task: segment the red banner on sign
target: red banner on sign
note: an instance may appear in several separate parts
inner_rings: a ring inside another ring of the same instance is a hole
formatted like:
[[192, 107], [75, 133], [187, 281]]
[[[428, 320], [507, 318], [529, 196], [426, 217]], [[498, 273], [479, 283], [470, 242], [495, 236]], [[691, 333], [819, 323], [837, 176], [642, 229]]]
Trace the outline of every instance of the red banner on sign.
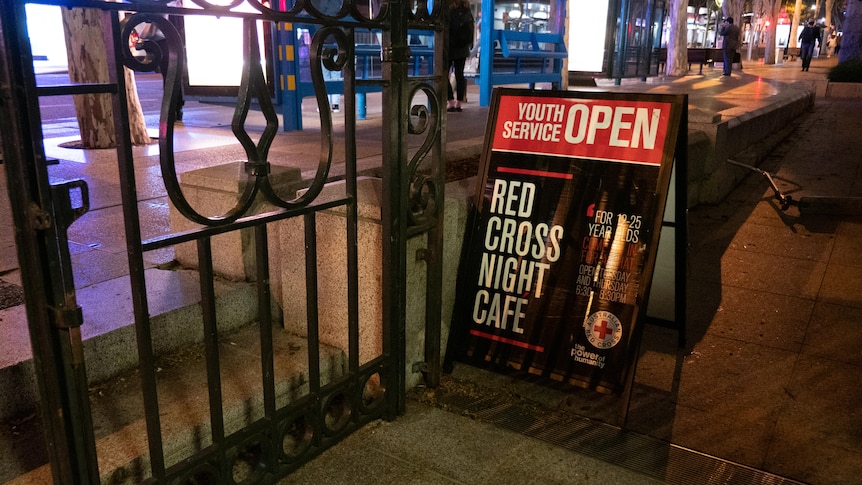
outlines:
[[670, 106], [666, 103], [624, 100], [556, 98], [532, 96], [501, 97], [493, 141], [493, 150], [639, 164], [661, 165], [670, 117]]

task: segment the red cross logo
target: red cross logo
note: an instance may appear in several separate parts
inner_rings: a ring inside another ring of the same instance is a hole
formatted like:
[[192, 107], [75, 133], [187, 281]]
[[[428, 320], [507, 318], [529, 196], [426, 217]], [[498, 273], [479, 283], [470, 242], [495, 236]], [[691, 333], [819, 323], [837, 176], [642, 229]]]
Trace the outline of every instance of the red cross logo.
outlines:
[[590, 344], [600, 349], [609, 349], [617, 345], [621, 341], [623, 329], [618, 317], [607, 311], [597, 311], [585, 319], [582, 327], [586, 337]]
[[608, 328], [609, 320], [601, 320], [600, 324], [594, 326], [593, 331], [598, 333], [601, 340], [605, 339], [607, 334], [612, 333], [613, 329]]

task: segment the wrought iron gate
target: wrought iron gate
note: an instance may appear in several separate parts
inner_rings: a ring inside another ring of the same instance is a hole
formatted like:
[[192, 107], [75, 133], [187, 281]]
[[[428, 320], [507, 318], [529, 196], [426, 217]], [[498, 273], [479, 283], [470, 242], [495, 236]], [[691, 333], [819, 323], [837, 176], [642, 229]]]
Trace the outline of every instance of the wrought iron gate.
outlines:
[[[81, 330], [87, 324], [77, 303], [66, 229], [89, 210], [88, 186], [82, 181], [50, 184], [42, 141], [40, 96], [107, 92], [112, 98], [130, 280], [147, 445], [137, 479], [153, 483], [269, 483], [286, 475], [362, 425], [378, 418], [393, 419], [404, 410], [407, 237], [426, 232], [426, 360], [429, 382], [434, 386], [439, 374], [439, 341], [443, 188], [441, 166], [444, 122], [440, 108], [444, 93], [443, 10], [424, 0], [413, 2], [366, 0], [186, 0], [183, 8], [164, 0], [36, 0], [41, 4], [91, 8], [103, 13], [110, 83], [37, 87], [22, 0], [2, 1], [0, 13], [0, 129], [33, 350], [53, 478], [56, 483], [98, 483], [100, 449], [93, 429]], [[184, 58], [181, 38], [165, 15], [235, 17], [243, 20], [244, 70], [231, 128], [245, 152], [243, 190], [234, 206], [220, 215], [207, 215], [190, 203], [179, 184], [173, 143]], [[183, 243], [195, 245], [206, 371], [209, 418], [196, 451], [178, 457], [166, 452], [164, 416], [152, 333], [144, 254]], [[257, 28], [268, 25], [309, 24], [319, 27], [310, 47], [311, 70], [320, 114], [320, 156], [317, 170], [301, 194], [287, 199], [272, 187], [270, 143], [278, 136], [278, 120], [260, 64]], [[239, 430], [227, 430], [221, 385], [219, 316], [215, 306], [212, 238], [241, 230], [251, 232], [256, 254], [254, 276], [259, 334], [260, 416]], [[382, 351], [360, 362], [356, 121], [356, 83], [377, 83], [382, 91], [382, 336]], [[147, 239], [142, 238], [133, 153], [130, 139], [124, 68], [151, 70], [161, 56], [169, 56], [159, 127], [160, 172], [172, 205], [198, 228]], [[281, 398], [274, 377], [282, 363], [273, 359], [273, 312], [268, 234], [277, 222], [291, 220], [302, 228], [307, 302], [307, 382], [299, 396]], [[318, 281], [329, 275], [317, 273], [317, 219], [323, 211], [337, 208], [346, 214], [347, 344], [342, 373], [321, 377]], [[322, 70], [341, 71], [344, 82], [344, 195], [334, 198], [320, 198], [334, 162], [333, 131]], [[357, 31], [381, 32], [382, 78], [356, 81], [353, 50]], [[424, 77], [408, 77], [408, 28], [428, 31], [435, 40], [434, 71]], [[167, 52], [143, 42], [144, 61], [131, 55], [129, 40], [134, 28], [144, 22], [156, 24], [166, 37]], [[255, 100], [268, 121], [255, 142], [243, 125]], [[257, 215], [250, 210], [253, 201], [262, 199], [276, 208]], [[408, 148], [408, 137], [424, 138], [417, 148]]]

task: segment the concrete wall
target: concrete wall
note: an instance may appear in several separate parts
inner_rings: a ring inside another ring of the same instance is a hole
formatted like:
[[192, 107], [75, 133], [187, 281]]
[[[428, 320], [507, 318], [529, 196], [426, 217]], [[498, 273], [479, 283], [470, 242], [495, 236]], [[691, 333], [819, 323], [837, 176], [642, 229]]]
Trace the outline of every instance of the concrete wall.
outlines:
[[797, 125], [793, 122], [812, 109], [815, 97], [814, 92], [799, 91], [797, 96], [789, 97], [760, 109], [751, 110], [741, 107], [725, 110], [719, 115], [705, 114], [699, 117], [697, 112], [690, 112], [688, 155], [689, 160], [688, 187], [688, 208], [701, 204], [716, 204], [725, 198], [748, 172], [740, 167], [725, 162], [729, 159], [739, 161], [754, 166], [763, 160]]

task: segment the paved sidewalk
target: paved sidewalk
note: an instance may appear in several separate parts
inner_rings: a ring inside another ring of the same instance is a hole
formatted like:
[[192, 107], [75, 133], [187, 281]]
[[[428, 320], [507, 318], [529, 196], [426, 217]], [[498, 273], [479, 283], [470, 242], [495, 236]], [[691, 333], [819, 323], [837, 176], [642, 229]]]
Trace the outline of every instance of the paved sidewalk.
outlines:
[[521, 484], [637, 485], [663, 482], [626, 468], [609, 464], [599, 459], [570, 451], [543, 440], [528, 437], [476, 419], [432, 407], [409, 400], [407, 413], [393, 422], [377, 422], [366, 426], [279, 483], [316, 485], [321, 483], [352, 485], [401, 484], [429, 485], [436, 484]]

